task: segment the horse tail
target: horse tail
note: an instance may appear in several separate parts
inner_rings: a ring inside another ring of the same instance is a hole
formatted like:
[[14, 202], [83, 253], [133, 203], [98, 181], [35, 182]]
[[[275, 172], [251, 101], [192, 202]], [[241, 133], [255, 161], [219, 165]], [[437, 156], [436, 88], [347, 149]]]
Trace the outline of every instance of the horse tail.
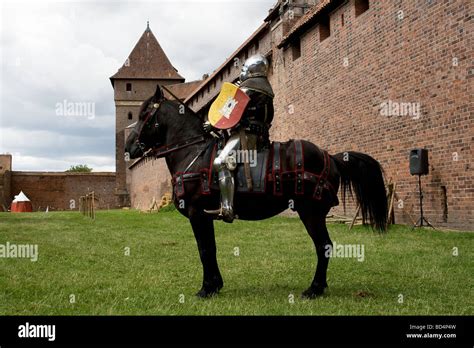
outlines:
[[352, 197], [353, 191], [360, 208], [364, 225], [367, 221], [378, 230], [382, 232], [386, 231], [387, 225], [386, 226], [388, 213], [387, 200], [383, 175], [383, 171], [379, 162], [370, 156], [362, 153], [349, 151], [331, 156], [335, 162], [340, 175], [342, 191], [342, 199], [345, 210], [345, 201], [347, 191]]

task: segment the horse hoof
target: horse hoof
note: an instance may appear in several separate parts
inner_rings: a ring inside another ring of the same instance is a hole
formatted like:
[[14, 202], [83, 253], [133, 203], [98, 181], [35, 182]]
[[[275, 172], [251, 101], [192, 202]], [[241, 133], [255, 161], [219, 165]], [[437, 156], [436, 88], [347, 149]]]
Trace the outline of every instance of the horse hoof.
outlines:
[[207, 290], [203, 288], [197, 292], [196, 295], [197, 297], [202, 298], [208, 298], [213, 297], [213, 296], [218, 294], [219, 290], [218, 289], [212, 290]]
[[301, 296], [304, 299], [314, 299], [323, 295], [325, 287], [317, 286], [319, 287], [311, 287], [304, 291]]

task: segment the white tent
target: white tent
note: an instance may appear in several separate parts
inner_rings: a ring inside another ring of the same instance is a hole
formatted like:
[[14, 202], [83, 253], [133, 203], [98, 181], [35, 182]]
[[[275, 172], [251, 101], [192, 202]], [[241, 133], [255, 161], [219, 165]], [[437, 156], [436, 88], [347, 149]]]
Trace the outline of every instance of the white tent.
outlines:
[[32, 212], [32, 206], [31, 202], [27, 196], [21, 191], [18, 195], [16, 195], [12, 203], [11, 208], [11, 212]]

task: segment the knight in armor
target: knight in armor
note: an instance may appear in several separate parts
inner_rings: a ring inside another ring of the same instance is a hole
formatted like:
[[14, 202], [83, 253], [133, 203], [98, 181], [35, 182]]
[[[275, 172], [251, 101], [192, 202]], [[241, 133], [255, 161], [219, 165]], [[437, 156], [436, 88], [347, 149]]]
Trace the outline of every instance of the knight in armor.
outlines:
[[[270, 145], [269, 136], [269, 131], [274, 114], [273, 102], [274, 94], [267, 77], [268, 71], [268, 61], [264, 56], [257, 54], [247, 59], [242, 68], [238, 85], [240, 89], [248, 95], [250, 99], [240, 121], [235, 127], [230, 130], [229, 138], [226, 144], [213, 163], [214, 170], [218, 172], [219, 185], [221, 196], [221, 209], [205, 212], [214, 215], [226, 222], [232, 222], [235, 217], [233, 209], [233, 203], [235, 187], [233, 171], [236, 169], [236, 162], [235, 153], [240, 150], [243, 142], [245, 142], [249, 150], [262, 150]], [[204, 125], [204, 129], [209, 132], [213, 128], [208, 121]]]

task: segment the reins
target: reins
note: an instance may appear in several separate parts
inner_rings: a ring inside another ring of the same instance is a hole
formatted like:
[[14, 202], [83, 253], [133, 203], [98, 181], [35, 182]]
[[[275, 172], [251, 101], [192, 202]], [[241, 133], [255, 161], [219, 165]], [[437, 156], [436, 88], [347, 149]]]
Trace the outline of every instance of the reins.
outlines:
[[[143, 144], [139, 141], [142, 130], [151, 118], [155, 118], [162, 103], [161, 102], [153, 104], [153, 111], [149, 112], [138, 131], [134, 131], [137, 133], [137, 144], [142, 151], [144, 157], [151, 155], [157, 158], [163, 157], [171, 153], [199, 143], [204, 142], [208, 139], [206, 135], [201, 135], [195, 136], [181, 142], [176, 143], [162, 146], [157, 148], [152, 148], [145, 152]], [[174, 98], [182, 105], [188, 109], [194, 116], [199, 118], [199, 116], [178, 98], [167, 88], [164, 86], [160, 86], [163, 88]], [[194, 163], [204, 152], [208, 148], [205, 147], [199, 151], [197, 155], [188, 166], [186, 169], [186, 172]], [[155, 127], [158, 128], [159, 126], [158, 119], [155, 122]], [[168, 100], [165, 97], [164, 100]]]
[[[151, 149], [151, 153], [157, 158], [159, 158], [164, 156], [170, 153], [175, 151], [180, 150], [189, 146], [203, 142], [205, 142], [207, 138], [205, 135], [200, 135], [188, 139], [184, 141], [177, 143], [169, 145], [165, 145], [159, 148], [155, 149]], [[150, 151], [146, 152], [149, 153]]]

